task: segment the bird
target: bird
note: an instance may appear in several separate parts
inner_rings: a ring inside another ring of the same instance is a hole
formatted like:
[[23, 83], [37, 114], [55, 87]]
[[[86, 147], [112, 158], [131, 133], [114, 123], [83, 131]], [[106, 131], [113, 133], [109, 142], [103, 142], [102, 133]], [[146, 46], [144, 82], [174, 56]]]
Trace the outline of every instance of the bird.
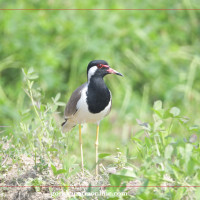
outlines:
[[83, 84], [74, 91], [71, 96], [66, 106], [64, 113], [64, 117], [65, 121], [62, 124], [62, 132], [68, 132], [77, 125], [79, 125], [79, 139], [81, 155], [81, 166], [83, 173], [84, 171], [83, 148], [82, 138], [81, 133], [81, 125], [85, 123], [93, 123], [97, 125], [96, 134], [95, 146], [96, 152], [96, 176], [98, 176], [98, 145], [99, 127], [101, 120], [109, 114], [111, 110], [112, 104], [112, 98], [111, 91], [107, 87], [103, 79], [105, 75], [112, 74], [123, 76], [122, 74], [115, 70], [111, 68], [105, 60], [94, 60], [89, 63], [87, 69], [87, 82]]

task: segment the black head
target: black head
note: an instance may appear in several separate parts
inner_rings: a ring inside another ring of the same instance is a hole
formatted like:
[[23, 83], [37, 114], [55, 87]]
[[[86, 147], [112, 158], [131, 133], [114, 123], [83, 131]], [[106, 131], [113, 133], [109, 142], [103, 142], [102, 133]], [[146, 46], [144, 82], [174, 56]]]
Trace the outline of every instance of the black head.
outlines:
[[88, 65], [87, 70], [88, 81], [92, 76], [99, 77], [103, 77], [108, 74], [114, 74], [122, 76], [123, 75], [111, 68], [110, 67], [106, 61], [102, 60], [95, 60], [91, 61]]

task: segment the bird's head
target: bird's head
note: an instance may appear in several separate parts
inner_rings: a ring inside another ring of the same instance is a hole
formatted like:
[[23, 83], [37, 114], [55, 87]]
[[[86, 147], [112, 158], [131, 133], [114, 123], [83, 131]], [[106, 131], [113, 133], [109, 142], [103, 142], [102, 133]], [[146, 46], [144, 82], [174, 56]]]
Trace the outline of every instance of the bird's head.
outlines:
[[115, 74], [120, 76], [124, 76], [123, 75], [110, 67], [106, 61], [102, 60], [95, 60], [91, 61], [88, 65], [87, 72], [88, 80], [90, 80], [90, 78], [94, 76], [95, 77], [103, 77], [108, 74]]

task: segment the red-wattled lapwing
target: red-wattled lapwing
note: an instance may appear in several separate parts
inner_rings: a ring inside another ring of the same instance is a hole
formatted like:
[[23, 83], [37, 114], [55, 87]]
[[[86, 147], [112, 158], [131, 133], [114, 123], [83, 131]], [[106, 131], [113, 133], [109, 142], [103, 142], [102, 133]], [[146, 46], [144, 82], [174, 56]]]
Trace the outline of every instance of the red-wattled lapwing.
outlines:
[[111, 109], [112, 101], [111, 93], [104, 82], [103, 77], [108, 74], [115, 74], [121, 76], [123, 75], [111, 68], [106, 61], [102, 60], [94, 60], [89, 63], [87, 69], [87, 75], [88, 81], [75, 90], [72, 94], [66, 106], [65, 111], [65, 122], [62, 122], [63, 132], [67, 132], [71, 130], [75, 126], [79, 123], [79, 138], [81, 153], [81, 165], [83, 171], [83, 150], [82, 145], [81, 128], [81, 124], [86, 123], [93, 123], [97, 124], [96, 136], [96, 140], [95, 144], [96, 148], [96, 175], [98, 175], [98, 143], [99, 125], [101, 120], [107, 115], [108, 115]]

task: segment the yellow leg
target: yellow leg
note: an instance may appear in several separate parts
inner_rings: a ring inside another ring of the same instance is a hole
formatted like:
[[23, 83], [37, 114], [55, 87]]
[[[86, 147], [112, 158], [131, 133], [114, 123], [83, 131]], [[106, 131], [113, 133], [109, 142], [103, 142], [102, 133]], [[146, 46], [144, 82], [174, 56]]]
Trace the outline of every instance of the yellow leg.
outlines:
[[83, 158], [83, 152], [82, 143], [81, 130], [81, 124], [79, 124], [79, 140], [80, 144], [81, 156], [81, 166], [83, 173], [84, 171]]
[[97, 125], [96, 136], [96, 140], [95, 144], [96, 150], [96, 176], [98, 176], [98, 140], [99, 128], [99, 124]]

